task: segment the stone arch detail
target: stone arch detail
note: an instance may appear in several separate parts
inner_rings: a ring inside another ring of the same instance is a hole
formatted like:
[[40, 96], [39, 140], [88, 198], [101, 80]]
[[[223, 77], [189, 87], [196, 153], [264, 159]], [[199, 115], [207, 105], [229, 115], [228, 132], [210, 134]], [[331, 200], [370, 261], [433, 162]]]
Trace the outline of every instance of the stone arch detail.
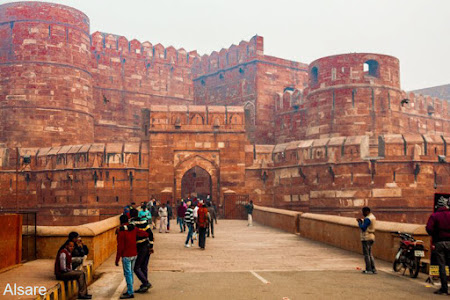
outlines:
[[[245, 124], [251, 125], [255, 125], [256, 123], [256, 111], [254, 103], [253, 103], [249, 101], [247, 102], [246, 102], [244, 106], [245, 118]], [[249, 119], [249, 120], [246, 119], [250, 118]]]
[[200, 155], [193, 155], [178, 163], [177, 163], [174, 169], [175, 174], [175, 179], [174, 200], [177, 200], [181, 198], [182, 179], [185, 173], [191, 169], [196, 166], [201, 168], [205, 170], [211, 177], [211, 188], [212, 196], [213, 200], [219, 203], [219, 193], [218, 187], [219, 171], [219, 167], [215, 162], [203, 157]]

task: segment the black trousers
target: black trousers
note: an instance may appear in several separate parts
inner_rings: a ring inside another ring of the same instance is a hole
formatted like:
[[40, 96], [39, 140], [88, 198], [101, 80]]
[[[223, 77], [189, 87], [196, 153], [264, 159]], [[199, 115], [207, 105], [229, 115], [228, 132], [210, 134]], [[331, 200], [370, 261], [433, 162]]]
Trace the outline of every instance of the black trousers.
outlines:
[[206, 236], [206, 232], [207, 228], [205, 227], [199, 227], [199, 247], [201, 248], [205, 248]]
[[148, 245], [142, 245], [137, 248], [138, 253], [135, 264], [134, 269], [135, 274], [142, 283], [142, 285], [146, 285], [149, 283], [148, 278], [148, 266], [150, 255], [150, 249]]
[[435, 252], [437, 260], [439, 267], [439, 272], [441, 283], [441, 290], [447, 292], [448, 292], [448, 285], [446, 272], [445, 267], [450, 264], [450, 241], [441, 241], [435, 243]]

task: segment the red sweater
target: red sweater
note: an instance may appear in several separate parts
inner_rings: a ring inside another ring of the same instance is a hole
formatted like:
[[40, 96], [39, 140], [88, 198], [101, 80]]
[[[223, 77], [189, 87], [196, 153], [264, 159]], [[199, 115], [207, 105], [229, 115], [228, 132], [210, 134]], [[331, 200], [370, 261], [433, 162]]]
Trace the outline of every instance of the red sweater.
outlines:
[[130, 257], [137, 256], [136, 236], [148, 237], [148, 233], [144, 231], [138, 230], [132, 225], [127, 224], [123, 224], [123, 226], [133, 226], [133, 230], [117, 230], [117, 251], [116, 258], [115, 262], [118, 263], [121, 257]]

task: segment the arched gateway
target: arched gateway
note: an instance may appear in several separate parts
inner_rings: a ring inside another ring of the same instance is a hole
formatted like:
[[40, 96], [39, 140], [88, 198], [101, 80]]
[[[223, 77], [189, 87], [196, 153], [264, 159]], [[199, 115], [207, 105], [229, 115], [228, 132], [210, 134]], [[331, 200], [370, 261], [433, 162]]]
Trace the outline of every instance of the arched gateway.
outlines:
[[198, 155], [194, 155], [183, 161], [179, 162], [175, 168], [175, 199], [186, 198], [189, 196], [194, 196], [203, 198], [210, 194], [213, 201], [219, 199], [218, 190], [218, 167], [215, 162]]
[[209, 173], [201, 167], [195, 166], [189, 170], [183, 175], [181, 183], [181, 196], [184, 200], [190, 196], [197, 197], [201, 199], [206, 199], [206, 197], [212, 193], [212, 186], [211, 177]]

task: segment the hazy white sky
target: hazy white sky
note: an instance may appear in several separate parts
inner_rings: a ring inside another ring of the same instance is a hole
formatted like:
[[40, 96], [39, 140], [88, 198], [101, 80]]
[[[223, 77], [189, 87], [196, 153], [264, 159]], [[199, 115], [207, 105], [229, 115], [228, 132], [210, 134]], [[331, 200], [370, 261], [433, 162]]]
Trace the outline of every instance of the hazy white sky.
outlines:
[[[244, 39], [248, 40], [255, 34], [265, 37], [265, 54], [307, 63], [321, 57], [339, 53], [360, 52], [372, 52], [393, 55], [400, 59], [401, 69], [402, 89], [409, 90], [450, 83], [450, 34], [450, 0], [268, 0], [157, 0], [89, 0], [52, 0], [46, 2], [55, 2], [71, 6], [80, 10], [89, 16], [91, 23], [91, 32], [100, 31], [126, 36], [129, 40], [135, 38], [143, 42], [148, 40], [153, 44], [161, 43], [165, 46], [195, 50], [202, 54], [225, 48]], [[11, 2], [0, 0], [0, 4]]]

